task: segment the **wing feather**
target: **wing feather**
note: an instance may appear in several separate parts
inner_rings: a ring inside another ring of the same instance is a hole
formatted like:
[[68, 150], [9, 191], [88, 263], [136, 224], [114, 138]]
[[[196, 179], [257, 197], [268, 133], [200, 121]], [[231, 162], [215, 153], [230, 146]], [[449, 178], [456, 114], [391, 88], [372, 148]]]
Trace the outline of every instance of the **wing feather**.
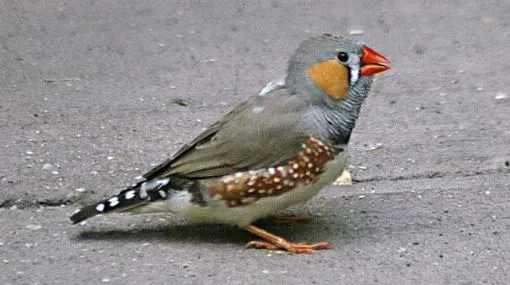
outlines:
[[255, 96], [235, 108], [222, 119], [213, 125], [179, 150], [174, 156], [148, 172], [144, 177], [148, 179], [174, 176], [193, 179], [203, 179], [221, 176], [236, 172], [262, 168], [283, 164], [292, 158], [301, 150], [301, 145], [308, 139], [309, 134], [300, 127], [300, 113], [304, 107], [302, 102], [293, 96], [288, 95], [286, 89], [278, 89], [265, 96]]

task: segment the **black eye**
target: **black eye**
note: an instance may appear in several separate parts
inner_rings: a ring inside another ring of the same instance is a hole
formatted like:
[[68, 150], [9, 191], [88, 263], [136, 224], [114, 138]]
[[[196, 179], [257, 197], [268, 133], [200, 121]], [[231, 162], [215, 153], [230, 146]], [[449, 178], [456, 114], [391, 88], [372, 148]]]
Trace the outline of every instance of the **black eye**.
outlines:
[[339, 52], [337, 56], [338, 60], [345, 63], [346, 62], [349, 60], [349, 56], [348, 55], [346, 52]]

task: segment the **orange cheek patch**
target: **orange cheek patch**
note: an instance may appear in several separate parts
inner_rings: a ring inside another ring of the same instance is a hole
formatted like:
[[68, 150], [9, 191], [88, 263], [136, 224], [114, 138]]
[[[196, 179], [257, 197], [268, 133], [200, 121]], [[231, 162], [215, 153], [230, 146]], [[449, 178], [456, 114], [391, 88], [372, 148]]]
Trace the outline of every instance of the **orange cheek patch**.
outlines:
[[341, 100], [347, 96], [349, 84], [348, 83], [348, 69], [337, 61], [335, 60], [326, 60], [313, 65], [307, 69], [308, 74], [318, 87], [320, 87], [327, 95], [336, 100]]

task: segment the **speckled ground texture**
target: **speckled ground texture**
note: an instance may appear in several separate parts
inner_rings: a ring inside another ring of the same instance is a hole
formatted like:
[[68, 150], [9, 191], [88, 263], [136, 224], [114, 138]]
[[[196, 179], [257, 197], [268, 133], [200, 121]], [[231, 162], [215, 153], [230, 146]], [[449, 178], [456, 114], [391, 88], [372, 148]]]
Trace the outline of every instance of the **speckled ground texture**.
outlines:
[[[510, 278], [510, 80], [508, 74], [510, 67], [510, 2], [506, 1], [423, 1], [270, 1], [266, 3], [161, 1], [140, 4], [136, 1], [0, 1], [0, 284], [427, 284], [505, 284]], [[378, 76], [352, 136], [349, 167], [354, 179], [353, 186], [329, 186], [309, 203], [292, 211], [314, 217], [309, 223], [286, 223], [269, 218], [258, 224], [291, 240], [331, 241], [335, 247], [315, 254], [299, 255], [263, 250], [245, 250], [242, 245], [254, 237], [236, 228], [218, 225], [198, 225], [170, 215], [120, 215], [95, 218], [84, 225], [72, 226], [67, 218], [83, 203], [102, 198], [128, 185], [242, 100], [256, 93], [265, 83], [284, 74], [289, 55], [306, 37], [325, 32], [348, 35], [363, 41], [392, 61], [394, 69]]]

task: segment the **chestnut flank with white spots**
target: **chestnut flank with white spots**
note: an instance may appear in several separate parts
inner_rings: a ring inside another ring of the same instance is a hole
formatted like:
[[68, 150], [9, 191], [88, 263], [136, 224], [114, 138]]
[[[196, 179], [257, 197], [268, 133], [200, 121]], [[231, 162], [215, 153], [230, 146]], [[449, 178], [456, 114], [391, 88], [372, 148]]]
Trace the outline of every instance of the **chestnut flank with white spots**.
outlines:
[[253, 171], [239, 172], [224, 177], [210, 186], [213, 198], [222, 200], [230, 207], [235, 207], [252, 203], [263, 197], [278, 196], [295, 188], [297, 184], [309, 185], [323, 170], [324, 165], [329, 161], [333, 160], [336, 154], [335, 148], [315, 138], [310, 138], [306, 143], [302, 145], [303, 150], [299, 152], [299, 154], [284, 165]]

